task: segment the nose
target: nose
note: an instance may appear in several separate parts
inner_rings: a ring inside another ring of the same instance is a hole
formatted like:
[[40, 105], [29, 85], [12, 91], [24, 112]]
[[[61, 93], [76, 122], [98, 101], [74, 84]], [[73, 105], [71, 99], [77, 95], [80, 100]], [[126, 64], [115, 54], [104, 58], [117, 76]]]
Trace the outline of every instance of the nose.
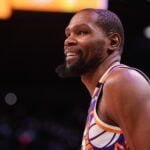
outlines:
[[66, 38], [64, 42], [64, 46], [65, 46], [69, 47], [74, 45], [77, 44], [77, 40], [71, 36], [70, 36]]

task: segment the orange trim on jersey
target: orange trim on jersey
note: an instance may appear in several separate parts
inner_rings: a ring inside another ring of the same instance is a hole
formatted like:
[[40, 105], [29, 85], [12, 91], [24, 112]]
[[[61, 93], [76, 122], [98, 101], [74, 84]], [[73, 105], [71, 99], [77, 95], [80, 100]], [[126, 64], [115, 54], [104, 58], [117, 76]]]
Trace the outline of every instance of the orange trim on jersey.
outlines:
[[126, 148], [118, 143], [116, 143], [114, 149], [115, 150], [128, 150]]
[[96, 93], [99, 89], [99, 87], [96, 87], [93, 93], [93, 96], [91, 97], [94, 97]]
[[94, 111], [92, 111], [91, 110], [90, 115], [94, 114]]
[[93, 150], [91, 144], [86, 145], [86, 148], [84, 149], [89, 150]]
[[[100, 120], [97, 119], [95, 114], [94, 113], [94, 118], [95, 122], [98, 126], [106, 131], [112, 132], [115, 133], [122, 134], [122, 131], [118, 129], [117, 129], [112, 128], [114, 127], [110, 128], [106, 126], [103, 126], [105, 125], [101, 123]], [[109, 126], [111, 126], [110, 124]]]

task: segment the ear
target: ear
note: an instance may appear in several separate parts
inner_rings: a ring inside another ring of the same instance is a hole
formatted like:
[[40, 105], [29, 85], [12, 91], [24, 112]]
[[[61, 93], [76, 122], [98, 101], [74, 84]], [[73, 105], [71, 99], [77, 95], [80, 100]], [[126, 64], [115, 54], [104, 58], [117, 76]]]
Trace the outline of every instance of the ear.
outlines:
[[116, 50], [119, 50], [121, 42], [121, 38], [119, 34], [117, 33], [110, 32], [108, 36], [109, 42], [110, 40], [109, 45], [109, 51], [112, 52]]

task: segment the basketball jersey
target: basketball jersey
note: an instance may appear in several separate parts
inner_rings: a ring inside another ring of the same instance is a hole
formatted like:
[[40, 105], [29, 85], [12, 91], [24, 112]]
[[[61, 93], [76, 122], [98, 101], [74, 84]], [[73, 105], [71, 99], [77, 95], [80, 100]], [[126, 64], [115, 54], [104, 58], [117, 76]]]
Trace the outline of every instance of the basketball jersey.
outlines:
[[[97, 102], [100, 97], [102, 93], [102, 88], [105, 80], [111, 72], [112, 71], [116, 68], [127, 68], [131, 69], [131, 67], [126, 66], [121, 64], [112, 66], [107, 70], [99, 81], [94, 91], [91, 102], [89, 107], [87, 119], [83, 136], [83, 138], [81, 150], [129, 150], [125, 139], [121, 129], [118, 127], [110, 125], [104, 122], [99, 118], [97, 114], [96, 109]], [[149, 83], [149, 80], [144, 73], [139, 70], [135, 68], [132, 68], [132, 69], [136, 70], [142, 74], [148, 81]]]

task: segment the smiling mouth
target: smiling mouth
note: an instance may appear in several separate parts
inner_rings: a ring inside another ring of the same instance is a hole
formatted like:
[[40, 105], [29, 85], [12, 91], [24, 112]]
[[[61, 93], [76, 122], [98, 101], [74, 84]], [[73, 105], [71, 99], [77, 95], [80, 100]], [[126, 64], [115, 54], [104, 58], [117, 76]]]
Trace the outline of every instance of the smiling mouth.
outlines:
[[66, 62], [69, 63], [76, 59], [78, 56], [75, 52], [69, 52], [65, 53], [66, 58]]

